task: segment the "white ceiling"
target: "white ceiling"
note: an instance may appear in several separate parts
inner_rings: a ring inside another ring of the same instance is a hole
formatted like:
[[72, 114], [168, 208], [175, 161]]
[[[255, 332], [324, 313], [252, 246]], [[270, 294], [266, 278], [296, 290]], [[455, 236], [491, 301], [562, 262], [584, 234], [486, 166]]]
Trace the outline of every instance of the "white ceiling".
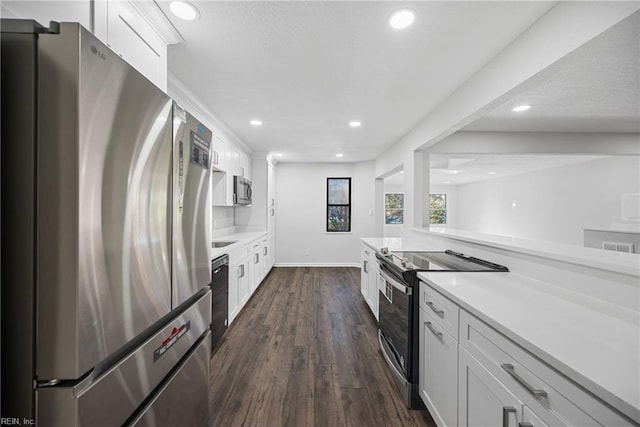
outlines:
[[[172, 16], [168, 10], [168, 1], [156, 0], [186, 41], [169, 47], [169, 71], [187, 86], [205, 106], [225, 123], [254, 150], [284, 153], [280, 161], [360, 161], [373, 159], [409, 131], [435, 107], [546, 12], [556, 2], [511, 2], [481, 1], [476, 2], [286, 1], [191, 1], [200, 11], [201, 19], [195, 23], [188, 23]], [[401, 31], [391, 29], [387, 23], [391, 13], [404, 6], [416, 10], [416, 20], [413, 26]], [[248, 125], [250, 119], [261, 119], [264, 124], [259, 128]], [[354, 129], [347, 125], [352, 120], [362, 121], [362, 127]], [[338, 151], [346, 155], [341, 160], [335, 157]]]
[[[489, 131], [509, 131], [594, 132], [640, 132], [640, 11], [632, 15], [560, 60], [533, 78], [531, 83], [525, 83], [519, 93], [513, 95], [509, 101], [467, 126], [462, 130]], [[511, 111], [512, 107], [524, 104], [532, 105], [531, 109], [525, 112], [515, 113]]]

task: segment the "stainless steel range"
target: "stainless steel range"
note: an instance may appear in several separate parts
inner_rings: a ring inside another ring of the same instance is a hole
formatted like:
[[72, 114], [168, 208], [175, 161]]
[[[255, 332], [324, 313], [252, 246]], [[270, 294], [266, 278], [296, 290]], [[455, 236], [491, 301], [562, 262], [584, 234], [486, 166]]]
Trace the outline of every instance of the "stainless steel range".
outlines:
[[418, 392], [419, 372], [418, 356], [419, 322], [418, 298], [412, 297], [418, 294], [419, 281], [416, 273], [423, 271], [462, 272], [508, 272], [506, 267], [450, 250], [435, 252], [390, 252], [384, 248], [375, 254], [380, 266], [380, 275], [383, 283], [379, 290], [379, 342], [381, 350], [392, 371], [400, 392], [407, 406], [413, 410], [424, 407]]

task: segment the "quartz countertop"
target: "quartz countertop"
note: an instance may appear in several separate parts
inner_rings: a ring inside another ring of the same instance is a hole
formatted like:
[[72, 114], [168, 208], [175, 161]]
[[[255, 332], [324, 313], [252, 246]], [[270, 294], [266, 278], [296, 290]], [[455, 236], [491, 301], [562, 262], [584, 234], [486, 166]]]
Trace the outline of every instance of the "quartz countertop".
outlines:
[[387, 248], [393, 252], [422, 251], [442, 251], [446, 249], [443, 245], [429, 245], [421, 244], [399, 237], [385, 237], [383, 238], [361, 238], [362, 242], [376, 251], [380, 251], [381, 248]]
[[213, 259], [230, 252], [257, 239], [261, 238], [267, 235], [266, 229], [261, 231], [250, 231], [234, 232], [213, 237], [212, 242], [221, 241], [227, 242], [228, 241], [236, 241], [233, 243], [224, 247], [216, 248], [212, 247], [212, 251], [211, 255]]
[[622, 273], [640, 278], [640, 255], [625, 253], [551, 242], [546, 242], [506, 236], [495, 235], [442, 227], [430, 227], [428, 228], [412, 228], [414, 232], [423, 233], [431, 236], [456, 240], [488, 246], [569, 263]]
[[633, 419], [640, 420], [640, 313], [626, 309], [510, 272], [501, 273], [422, 272], [417, 276], [456, 303], [601, 399]]

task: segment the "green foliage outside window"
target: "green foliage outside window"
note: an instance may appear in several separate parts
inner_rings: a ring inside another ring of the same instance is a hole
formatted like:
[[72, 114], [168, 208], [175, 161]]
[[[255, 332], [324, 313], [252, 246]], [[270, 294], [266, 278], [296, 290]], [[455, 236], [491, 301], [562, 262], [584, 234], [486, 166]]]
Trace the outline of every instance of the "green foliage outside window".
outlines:
[[429, 204], [429, 208], [430, 224], [447, 224], [447, 218], [446, 194], [439, 194], [435, 193], [430, 195]]
[[404, 195], [400, 193], [386, 193], [385, 196], [385, 224], [403, 224], [404, 202]]

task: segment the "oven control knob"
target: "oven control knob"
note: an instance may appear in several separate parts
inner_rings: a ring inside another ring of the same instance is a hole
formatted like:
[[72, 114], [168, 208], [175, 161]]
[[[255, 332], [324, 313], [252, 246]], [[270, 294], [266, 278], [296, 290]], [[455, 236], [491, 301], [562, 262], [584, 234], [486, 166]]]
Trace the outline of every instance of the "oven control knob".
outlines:
[[407, 268], [409, 263], [409, 260], [405, 258], [402, 258], [401, 261], [402, 268], [403, 267]]
[[382, 247], [380, 251], [382, 255], [388, 255], [389, 253], [389, 249], [386, 247]]

